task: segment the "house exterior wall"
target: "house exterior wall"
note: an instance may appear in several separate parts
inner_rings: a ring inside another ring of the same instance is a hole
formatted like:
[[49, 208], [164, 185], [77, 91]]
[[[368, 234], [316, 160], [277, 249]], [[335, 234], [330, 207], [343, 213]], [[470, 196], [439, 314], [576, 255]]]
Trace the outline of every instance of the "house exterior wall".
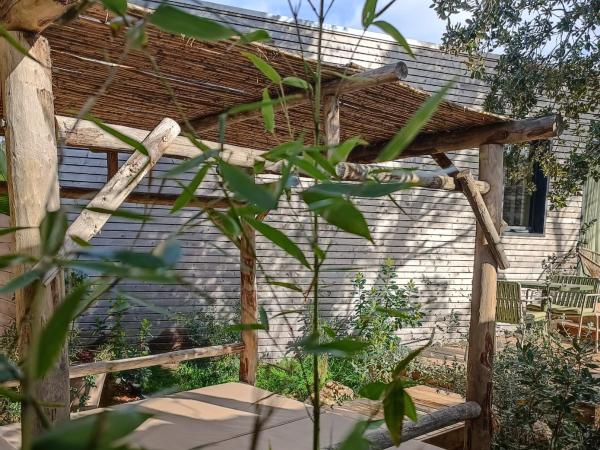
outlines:
[[[375, 278], [379, 266], [386, 257], [392, 257], [397, 265], [400, 284], [413, 280], [418, 287], [425, 318], [423, 327], [403, 331], [408, 342], [429, 337], [437, 325], [448, 323], [453, 312], [459, 324], [452, 330], [456, 338], [468, 329], [475, 229], [474, 217], [466, 200], [458, 193], [414, 189], [400, 192], [394, 196], [402, 211], [387, 199], [370, 199], [357, 202], [368, 220], [376, 246], [361, 238], [324, 228], [320, 239], [333, 242], [325, 268], [321, 296], [323, 318], [347, 315], [354, 305], [352, 279], [357, 271], [362, 271], [370, 282]], [[127, 282], [120, 288], [172, 313], [187, 316], [210, 303], [223, 318], [236, 309], [239, 299], [239, 256], [236, 248], [206, 222], [181, 232], [179, 238], [183, 246], [183, 258], [177, 270], [198, 289], [192, 292], [188, 286], [159, 286]], [[457, 80], [447, 99], [467, 106], [480, 108], [487, 92], [483, 83], [470, 77], [463, 58], [446, 55], [434, 45], [410, 42], [417, 59], [411, 59], [386, 36], [368, 32], [359, 43], [360, 32], [330, 26], [324, 33], [324, 57], [327, 62], [339, 64], [355, 63], [368, 68], [403, 60], [409, 68], [408, 83], [429, 92], [436, 92], [451, 79]], [[581, 198], [573, 198], [565, 209], [547, 212], [544, 235], [504, 235], [503, 240], [512, 267], [500, 276], [515, 279], [537, 278], [541, 272], [541, 261], [551, 253], [568, 251], [576, 241], [580, 224]], [[306, 306], [301, 294], [268, 284], [266, 276], [307, 286], [310, 275], [292, 259], [258, 235], [257, 254], [259, 260], [258, 301], [270, 315]], [[152, 207], [150, 212], [156, 220], [146, 224], [133, 223], [120, 219], [111, 219], [102, 232], [93, 242], [98, 247], [122, 246], [148, 250], [192, 216], [195, 211], [185, 210], [179, 215], [170, 215], [167, 207]], [[289, 50], [298, 51], [299, 47], [293, 25], [289, 20], [222, 6], [215, 10], [207, 3], [199, 13], [243, 27], [267, 29], [278, 45]], [[106, 179], [104, 154], [68, 149], [63, 154], [60, 170], [61, 185], [101, 187]], [[287, 343], [298, 335], [301, 324], [294, 315], [284, 315], [272, 320], [269, 334], [260, 332], [260, 350], [263, 356], [276, 359], [285, 355]], [[290, 202], [266, 218], [267, 223], [286, 231], [308, 252], [306, 237], [310, 227], [307, 213], [299, 210], [299, 196], [293, 195]], [[132, 335], [138, 331], [141, 316], [152, 319], [154, 333], [173, 325], [173, 318], [142, 306], [133, 306], [125, 319], [125, 324]], [[449, 154], [459, 168], [477, 172], [477, 151], [466, 151]], [[308, 23], [300, 26], [303, 52], [314, 56], [316, 49], [316, 31]], [[102, 301], [91, 309], [80, 321], [83, 328], [92, 329], [97, 318], [107, 316], [108, 302]], [[175, 162], [165, 158], [153, 172], [152, 185], [142, 189], [158, 189], [161, 175]], [[423, 170], [437, 170], [437, 166], [428, 158], [413, 158], [404, 162], [404, 167], [418, 167]], [[554, 149], [560, 157], [567, 154], [575, 138], [567, 134]], [[140, 206], [125, 205], [130, 209], [149, 212]], [[166, 192], [176, 192], [174, 186], [167, 183]], [[211, 182], [202, 187], [210, 192]]]

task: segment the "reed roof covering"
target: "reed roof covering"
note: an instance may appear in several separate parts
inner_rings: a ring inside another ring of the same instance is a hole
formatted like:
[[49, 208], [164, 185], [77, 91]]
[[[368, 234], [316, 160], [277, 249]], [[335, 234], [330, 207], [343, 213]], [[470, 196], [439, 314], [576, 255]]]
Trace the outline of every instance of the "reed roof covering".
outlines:
[[[253, 102], [260, 98], [268, 81], [241, 53], [249, 50], [266, 59], [283, 76], [304, 77], [304, 66], [299, 56], [260, 44], [234, 45], [232, 41], [218, 42], [201, 42], [166, 33], [152, 26], [148, 27], [148, 44], [144, 51], [131, 50], [124, 56], [125, 37], [123, 32], [115, 32], [109, 23], [112, 14], [95, 5], [67, 25], [53, 25], [44, 31], [52, 49], [53, 77], [56, 114], [74, 116], [91, 96], [99, 93], [108, 77], [114, 77], [104, 92], [98, 95], [91, 113], [108, 123], [151, 129], [167, 116], [179, 121], [211, 115], [243, 103]], [[342, 139], [359, 136], [371, 143], [383, 142], [391, 138], [430, 95], [403, 82], [395, 82], [344, 95], [341, 100], [340, 124]], [[267, 149], [290, 138], [281, 112], [276, 115], [277, 128], [274, 135], [265, 131], [260, 116], [228, 127], [225, 135], [228, 143], [252, 148]], [[425, 128], [425, 132], [445, 131], [507, 121], [504, 117], [478, 111], [445, 101]], [[295, 130], [309, 137], [313, 131], [311, 110], [307, 104], [291, 108], [290, 118]], [[345, 68], [326, 64], [324, 81], [335, 79]], [[218, 141], [218, 128], [201, 132], [200, 138]], [[135, 14], [144, 14], [141, 8], [129, 9]], [[354, 67], [349, 73], [360, 71]]]

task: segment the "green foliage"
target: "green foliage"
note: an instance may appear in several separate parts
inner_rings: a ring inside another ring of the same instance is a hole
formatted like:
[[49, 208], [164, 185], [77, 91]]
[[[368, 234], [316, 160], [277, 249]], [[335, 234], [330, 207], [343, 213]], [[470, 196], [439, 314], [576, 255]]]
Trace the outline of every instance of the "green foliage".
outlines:
[[525, 339], [499, 353], [494, 364], [494, 412], [500, 425], [494, 441], [494, 449], [586, 449], [597, 448], [600, 443], [600, 432], [588, 424], [581, 423], [579, 408], [584, 401], [596, 404], [600, 401], [600, 381], [593, 378], [590, 369], [595, 366], [591, 363], [592, 348], [575, 340], [567, 344], [558, 336], [534, 330]]
[[[302, 401], [306, 400], [312, 391], [312, 388], [309, 381], [312, 373], [312, 357], [304, 357], [299, 359], [295, 358], [290, 358], [284, 359], [274, 364], [260, 364], [257, 373], [257, 387]], [[321, 375], [321, 386], [325, 384], [329, 377], [326, 372]]]
[[[600, 25], [599, 4], [597, 0], [501, 0], [495, 1], [433, 0], [433, 7], [441, 18], [448, 20], [447, 31], [443, 38], [444, 46], [454, 52], [464, 52], [468, 54], [473, 75], [490, 83], [491, 89], [486, 101], [486, 109], [520, 118], [545, 112], [539, 105], [540, 98], [547, 98], [549, 103], [546, 109], [558, 110], [570, 121], [580, 142], [575, 144], [564, 165], [558, 162], [555, 155], [542, 145], [518, 146], [513, 151], [530, 160], [528, 165], [510, 164], [509, 170], [518, 173], [531, 168], [531, 163], [537, 162], [552, 180], [550, 199], [554, 207], [564, 207], [569, 196], [579, 193], [588, 175], [597, 178], [600, 168], [598, 130], [586, 131], [584, 115], [598, 110], [600, 106], [600, 48], [597, 31]], [[485, 53], [496, 51], [500, 53], [495, 71], [486, 70]], [[470, 18], [464, 21], [452, 19], [465, 15]], [[529, 179], [532, 174], [530, 170], [525, 172]]]
[[[249, 55], [250, 63], [265, 76], [262, 99], [232, 107], [219, 118], [219, 150], [226, 144], [227, 119], [249, 111], [262, 111], [265, 132], [287, 130], [290, 142], [283, 142], [267, 154], [265, 161], [258, 161], [251, 175], [223, 159], [221, 152], [210, 149], [189, 129], [189, 137], [202, 153], [202, 157], [183, 163], [168, 175], [194, 169], [194, 178], [182, 191], [171, 213], [175, 214], [192, 201], [206, 174], [216, 172], [218, 186], [229, 201], [229, 208], [221, 212], [208, 207], [186, 222], [184, 228], [207, 220], [239, 247], [244, 222], [248, 223], [311, 271], [311, 285], [303, 294], [311, 300], [308, 337], [295, 344], [291, 385], [282, 386], [274, 369], [261, 368], [260, 383], [271, 384], [273, 389], [300, 396], [298, 372], [302, 374], [302, 386], [311, 396], [314, 408], [313, 443], [319, 446], [320, 388], [328, 377], [327, 364], [352, 364], [358, 384], [385, 378], [385, 397], [388, 426], [397, 441], [404, 416], [413, 417], [414, 409], [405, 393], [400, 346], [395, 333], [401, 325], [418, 322], [420, 315], [401, 297], [406, 294], [391, 281], [383, 291], [376, 289], [366, 297], [373, 305], [361, 305], [360, 326], [342, 333], [331, 333], [319, 317], [321, 266], [326, 263], [327, 252], [321, 240], [323, 220], [334, 230], [340, 230], [373, 240], [366, 219], [355, 203], [356, 198], [388, 195], [406, 186], [400, 185], [384, 186], [372, 179], [352, 186], [339, 182], [334, 163], [345, 159], [353, 148], [365, 142], [357, 135], [337, 145], [325, 145], [321, 121], [321, 103], [322, 47], [319, 43], [316, 64], [306, 63], [304, 77], [283, 77], [265, 59]], [[75, 269], [94, 274], [94, 278], [72, 287], [66, 300], [44, 329], [37, 329], [42, 322], [39, 310], [32, 308], [32, 336], [37, 337], [30, 347], [23, 368], [22, 391], [26, 404], [33, 404], [36, 395], [35, 382], [47, 370], [67, 337], [69, 324], [111, 288], [116, 293], [119, 282], [127, 279], [145, 282], [186, 284], [196, 294], [199, 290], [194, 283], [182, 280], [174, 269], [180, 254], [174, 233], [152, 251], [144, 253], [129, 249], [97, 249], [77, 239], [80, 248], [68, 254], [58, 253], [66, 232], [66, 216], [63, 211], [47, 212], [40, 228], [42, 258], [9, 255], [0, 260], [4, 267], [26, 262], [34, 267], [0, 288], [3, 293], [31, 286], [34, 297], [42, 294], [42, 280], [54, 269]], [[205, 41], [237, 38], [230, 48], [239, 52], [238, 45], [269, 37], [262, 29], [243, 35], [229, 26], [165, 4], [143, 17], [126, 15], [126, 4], [120, 0], [103, 0], [103, 4], [119, 16], [109, 22], [115, 32], [124, 31], [126, 37], [123, 56], [133, 49], [145, 52], [170, 97], [175, 97], [170, 78], [161, 74], [152, 53], [145, 50], [149, 36], [144, 29], [150, 24], [166, 32]], [[124, 419], [119, 412], [106, 412], [56, 427], [33, 443], [33, 448], [82, 448], [96, 435], [95, 448], [109, 448], [147, 418], [132, 410]], [[135, 386], [141, 391], [158, 389], [167, 382], [185, 389], [237, 379], [236, 357], [183, 364], [173, 373], [144, 369], [116, 374], [114, 380]], [[97, 334], [103, 342], [96, 358], [118, 359], [147, 354], [152, 323], [142, 320], [137, 343], [126, 335], [123, 320], [130, 296], [119, 296], [111, 302], [108, 320], [98, 322]], [[284, 232], [260, 225], [258, 220], [261, 213], [277, 209], [282, 195], [289, 201], [298, 173], [314, 177], [314, 185], [300, 188], [300, 209], [310, 217], [312, 228], [304, 243], [312, 252], [312, 262]], [[211, 313], [201, 312], [197, 316], [184, 318], [196, 346], [237, 342], [236, 322], [218, 323]], [[445, 88], [424, 105], [391, 142], [382, 155], [385, 160], [396, 157], [430, 118], [445, 92]], [[311, 102], [314, 134], [306, 135], [297, 132], [289, 114], [287, 86], [302, 91], [289, 94], [293, 99], [306, 96]], [[380, 17], [395, 1], [378, 8], [377, 0], [367, 0], [363, 16], [364, 27], [376, 26], [389, 34], [411, 53], [400, 31]], [[89, 115], [99, 128], [145, 156], [148, 152], [144, 145]], [[114, 211], [90, 208], [96, 212], [145, 223], [153, 217], [119, 209]], [[269, 161], [282, 173], [277, 181], [265, 184], [260, 176]], [[269, 317], [261, 308], [260, 324], [243, 324], [269, 332]], [[319, 25], [324, 23], [327, 12], [322, 1], [317, 12]], [[33, 415], [23, 416], [24, 430], [32, 428]], [[92, 97], [78, 116], [86, 117], [93, 104]], [[32, 450], [30, 435], [22, 439], [24, 450]], [[17, 48], [14, 39], [0, 29], [0, 34]], [[102, 89], [107, 89], [115, 77], [109, 75]], [[74, 18], [81, 9], [70, 9], [70, 17]], [[185, 116], [178, 119], [186, 123], [191, 119]], [[285, 127], [274, 122], [285, 119]], [[359, 434], [367, 428], [358, 428], [354, 431]], [[44, 355], [44, 346], [52, 351]], [[282, 113], [275, 115], [275, 105]]]
[[[7, 363], [18, 361], [17, 346], [17, 329], [14, 323], [12, 325], [6, 328], [0, 336], [0, 359], [4, 360]], [[20, 417], [20, 402], [11, 400], [5, 396], [0, 395], [0, 426], [5, 425], [19, 421]], [[11, 379], [15, 376], [10, 376], [5, 379]]]
[[[554, 332], [549, 333], [541, 327], [533, 327], [527, 330], [524, 338], [519, 330], [513, 337], [519, 338], [516, 343], [507, 345], [497, 353], [494, 362], [493, 415], [496, 423], [493, 448], [500, 450], [553, 449], [597, 449], [600, 442], [600, 432], [582, 419], [580, 407], [585, 403], [597, 404], [600, 400], [600, 381], [593, 378], [590, 369], [596, 367], [592, 359], [593, 354], [591, 346], [583, 344], [575, 339], [565, 338]], [[466, 387], [466, 369], [464, 361], [440, 361], [418, 360], [411, 364], [408, 374], [419, 383], [430, 385], [465, 395]]]
[[[93, 448], [100, 450], [112, 450], [116, 448], [124, 448], [117, 443], [152, 416], [147, 413], [143, 413], [132, 408], [113, 411], [104, 411], [97, 414], [81, 417], [71, 421], [66, 421], [40, 436], [35, 438], [32, 446], [32, 450], [54, 450], [58, 449], [81, 450], [89, 450], [90, 442], [94, 443]], [[97, 432], [102, 429], [102, 433]]]
[[391, 381], [393, 372], [397, 365], [407, 355], [407, 349], [403, 347], [397, 331], [406, 326], [414, 327], [420, 326], [423, 315], [418, 304], [413, 302], [417, 294], [415, 286], [412, 281], [405, 286], [400, 286], [397, 282], [397, 275], [394, 261], [387, 257], [380, 267], [374, 285], [367, 289], [365, 274], [358, 273], [353, 280], [357, 299], [354, 311], [349, 320], [336, 322], [332, 327], [341, 335], [350, 334], [370, 344], [368, 349], [346, 360], [332, 359], [329, 363], [329, 370], [332, 378], [358, 391], [370, 383], [382, 381], [387, 382]]
[[[133, 342], [128, 338], [123, 322], [125, 314], [130, 306], [124, 296], [120, 295], [110, 301], [109, 315], [101, 320], [97, 320], [94, 333], [102, 344], [95, 353], [95, 360], [108, 360], [121, 359], [149, 355], [148, 341], [152, 336], [151, 331], [152, 325], [151, 321], [145, 318], [141, 320], [138, 332], [137, 341]], [[108, 375], [114, 384], [121, 384], [133, 387], [136, 390], [142, 390], [150, 374], [150, 368], [140, 368]]]

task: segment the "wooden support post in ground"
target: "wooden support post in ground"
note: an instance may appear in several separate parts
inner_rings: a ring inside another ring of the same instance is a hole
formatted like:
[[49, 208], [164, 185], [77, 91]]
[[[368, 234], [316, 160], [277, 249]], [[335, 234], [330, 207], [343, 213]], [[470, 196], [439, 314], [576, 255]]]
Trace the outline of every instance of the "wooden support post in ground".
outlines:
[[[27, 228], [15, 232], [13, 252], [38, 255], [40, 251], [40, 236], [38, 227], [48, 210], [57, 210], [60, 206], [58, 175], [58, 166], [51, 70], [50, 47], [44, 37], [14, 31], [13, 36], [41, 65], [20, 53], [4, 39], [0, 39], [0, 79], [6, 127], [6, 145], [11, 226]], [[59, 276], [47, 287], [36, 284], [16, 292], [16, 319], [18, 331], [18, 347], [21, 358], [26, 356], [35, 335], [48, 320], [62, 299], [64, 291], [63, 277]], [[36, 383], [32, 390], [36, 397], [47, 405], [42, 408], [52, 423], [69, 419], [69, 385], [67, 347], [61, 351], [55, 366], [44, 379]], [[36, 416], [32, 405], [24, 403], [22, 407], [23, 423], [31, 428], [23, 430], [24, 440], [42, 432], [42, 422]], [[34, 302], [34, 292], [37, 286], [39, 303]], [[22, 274], [26, 267], [18, 267], [15, 275]]]
[[[241, 312], [241, 325], [255, 324], [258, 322], [257, 309], [256, 274], [256, 249], [255, 230], [249, 224], [242, 222], [243, 232], [240, 241], [240, 290]], [[256, 375], [258, 360], [258, 335], [256, 330], [248, 329], [241, 332], [242, 341], [244, 348], [240, 355], [240, 370], [239, 377], [240, 381], [253, 385], [256, 383]]]
[[[495, 319], [497, 276], [498, 266], [482, 228], [478, 223], [476, 228], [475, 251], [473, 275], [467, 370], [467, 391], [466, 400], [477, 402], [481, 407], [481, 415], [468, 421], [466, 425], [465, 450], [488, 450], [491, 446], [493, 421], [492, 416], [492, 368], [495, 345]], [[496, 230], [500, 229], [502, 218], [503, 190], [503, 154], [502, 145], [481, 145], [479, 156], [479, 179], [488, 182], [490, 186], [489, 192], [482, 195]]]

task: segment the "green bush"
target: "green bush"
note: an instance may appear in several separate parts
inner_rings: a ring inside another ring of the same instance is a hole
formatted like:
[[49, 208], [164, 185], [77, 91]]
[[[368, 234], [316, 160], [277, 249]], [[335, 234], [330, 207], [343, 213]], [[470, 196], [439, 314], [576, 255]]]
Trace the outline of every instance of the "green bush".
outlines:
[[[600, 380], [593, 379], [590, 370], [594, 366], [591, 362], [591, 348], [573, 339], [566, 339], [556, 333], [548, 333], [536, 327], [527, 331], [525, 338], [517, 331], [517, 345], [508, 345], [496, 355], [494, 363], [494, 378], [493, 409], [495, 428], [493, 448], [498, 450], [555, 449], [600, 449], [600, 432], [581, 420], [579, 407], [586, 402], [598, 404], [600, 400]], [[466, 366], [460, 362], [431, 362], [417, 360], [411, 365], [410, 373], [419, 383], [447, 389], [464, 395], [466, 388]]]
[[494, 413], [499, 424], [494, 441], [494, 449], [600, 449], [600, 432], [580, 420], [579, 408], [583, 402], [600, 403], [600, 381], [592, 377], [590, 370], [594, 366], [591, 362], [591, 348], [574, 339], [567, 343], [560, 336], [535, 330], [514, 346], [508, 346], [498, 355], [494, 364]]
[[175, 392], [185, 391], [218, 384], [237, 381], [239, 380], [239, 358], [235, 355], [199, 360], [198, 361], [184, 362], [178, 365], [176, 369], [167, 369], [160, 367], [154, 367], [150, 368], [150, 373], [143, 386], [143, 394], [149, 394]]
[[387, 257], [380, 267], [376, 280], [371, 287], [367, 288], [365, 275], [359, 272], [352, 281], [356, 291], [357, 302], [350, 318], [345, 321], [337, 321], [333, 326], [337, 334], [354, 336], [369, 343], [368, 348], [349, 359], [332, 358], [329, 362], [329, 370], [331, 378], [357, 391], [366, 384], [377, 381], [388, 382], [395, 366], [409, 351], [402, 344], [397, 332], [402, 328], [420, 326], [423, 315], [418, 304], [413, 301], [418, 295], [415, 285], [411, 280], [406, 286], [400, 286], [397, 281], [397, 270], [393, 259]]

